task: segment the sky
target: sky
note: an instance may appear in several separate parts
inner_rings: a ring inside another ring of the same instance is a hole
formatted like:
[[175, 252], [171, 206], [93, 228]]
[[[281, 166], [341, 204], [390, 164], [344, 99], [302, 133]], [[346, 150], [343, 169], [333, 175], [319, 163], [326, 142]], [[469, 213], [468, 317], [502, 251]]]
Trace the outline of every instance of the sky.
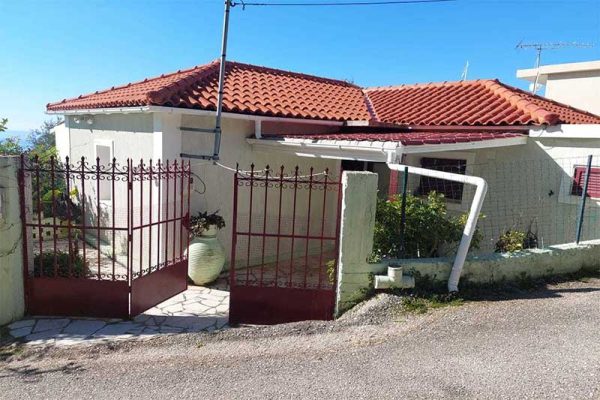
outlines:
[[[596, 60], [600, 59], [600, 0], [520, 0], [458, 0], [446, 3], [351, 7], [233, 7], [231, 14], [228, 59], [350, 81], [362, 86], [377, 86], [460, 79], [465, 63], [469, 61], [468, 79], [497, 78], [506, 83], [525, 88], [529, 84], [514, 77], [517, 69], [533, 67], [536, 51], [515, 49], [518, 42], [582, 42], [596, 44], [591, 48], [567, 48], [542, 53], [542, 64]], [[224, 2], [214, 0], [0, 0], [0, 49], [2, 56], [0, 67], [0, 117], [8, 118], [9, 134], [18, 134], [37, 127], [46, 119], [45, 104], [208, 62], [219, 57]], [[266, 2], [291, 0], [260, 0]]]

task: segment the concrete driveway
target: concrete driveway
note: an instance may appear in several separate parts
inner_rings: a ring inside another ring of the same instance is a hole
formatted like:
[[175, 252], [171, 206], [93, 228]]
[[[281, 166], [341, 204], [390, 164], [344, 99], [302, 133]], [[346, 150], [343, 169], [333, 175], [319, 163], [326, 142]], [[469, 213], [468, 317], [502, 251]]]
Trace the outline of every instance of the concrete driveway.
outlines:
[[377, 324], [327, 323], [303, 323], [272, 327], [230, 329], [217, 334], [182, 335], [156, 342], [138, 343], [130, 347], [53, 350], [21, 355], [22, 359], [0, 364], [0, 394], [7, 399], [47, 398], [74, 399], [97, 398], [213, 398], [217, 399], [348, 398], [437, 398], [526, 399], [551, 398], [600, 399], [600, 279], [585, 282], [566, 283], [523, 294], [519, 298], [468, 303], [464, 306], [439, 309], [424, 315], [400, 315], [392, 312], [387, 322]]

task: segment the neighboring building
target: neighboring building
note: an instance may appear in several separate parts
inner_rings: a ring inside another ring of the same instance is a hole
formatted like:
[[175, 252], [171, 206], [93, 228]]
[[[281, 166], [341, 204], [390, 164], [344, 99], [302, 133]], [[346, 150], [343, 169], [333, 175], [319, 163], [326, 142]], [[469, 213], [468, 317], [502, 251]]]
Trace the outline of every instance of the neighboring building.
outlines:
[[538, 79], [538, 85], [545, 85], [544, 97], [584, 110], [600, 115], [600, 61], [589, 61], [585, 62], [546, 65], [535, 68], [518, 70], [516, 76], [533, 83]]
[[[483, 209], [485, 229], [484, 250], [491, 250], [499, 234], [516, 225], [520, 227], [555, 216], [575, 215], [578, 197], [572, 186], [588, 153], [600, 154], [600, 117], [523, 91], [494, 80], [437, 83], [375, 88], [363, 88], [347, 82], [229, 61], [226, 69], [223, 129], [220, 164], [246, 169], [253, 163], [259, 168], [285, 166], [290, 169], [297, 165], [305, 172], [311, 165], [317, 170], [368, 169], [379, 173], [381, 196], [397, 189], [398, 176], [390, 173], [385, 162], [397, 162], [482, 176], [490, 183], [490, 193]], [[182, 128], [214, 128], [219, 63], [209, 64], [47, 105], [48, 113], [65, 115], [65, 128], [57, 131], [60, 154], [67, 154], [72, 158], [116, 158], [121, 164], [127, 159], [176, 159], [182, 154], [212, 154], [211, 134], [191, 132]], [[193, 197], [192, 211], [220, 210], [229, 224], [232, 217], [233, 180], [231, 171], [207, 161], [193, 160], [193, 171], [206, 187]], [[426, 194], [430, 189], [445, 192], [453, 212], [467, 211], [473, 193], [467, 187], [411, 177], [414, 194]], [[537, 227], [546, 244], [572, 241], [573, 224], [569, 220], [559, 229], [556, 224]], [[222, 243], [230, 250], [230, 225], [220, 233]], [[586, 234], [594, 236], [598, 226], [587, 226]], [[594, 201], [589, 206], [598, 208]]]

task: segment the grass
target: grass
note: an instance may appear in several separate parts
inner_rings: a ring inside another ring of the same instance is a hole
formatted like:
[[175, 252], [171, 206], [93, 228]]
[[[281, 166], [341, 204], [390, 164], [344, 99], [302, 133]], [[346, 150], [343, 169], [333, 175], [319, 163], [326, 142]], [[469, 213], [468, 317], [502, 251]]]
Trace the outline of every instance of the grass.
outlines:
[[465, 301], [462, 298], [448, 295], [444, 296], [436, 294], [428, 295], [415, 295], [411, 295], [402, 297], [402, 304], [404, 312], [419, 314], [424, 314], [433, 309], [438, 309], [446, 307], [455, 307], [463, 305]]
[[550, 275], [546, 277], [536, 278], [523, 274], [513, 281], [503, 281], [486, 284], [474, 284], [465, 279], [461, 282], [460, 293], [447, 293], [446, 282], [438, 282], [426, 276], [415, 275], [416, 285], [415, 289], [397, 289], [388, 292], [401, 297], [404, 313], [424, 314], [431, 310], [446, 307], [453, 307], [460, 306], [470, 301], [493, 300], [512, 298], [521, 296], [526, 293], [545, 288], [548, 284], [556, 284], [575, 281], [586, 282], [596, 278], [600, 278], [600, 269], [595, 268], [584, 268], [574, 273], [559, 275]]

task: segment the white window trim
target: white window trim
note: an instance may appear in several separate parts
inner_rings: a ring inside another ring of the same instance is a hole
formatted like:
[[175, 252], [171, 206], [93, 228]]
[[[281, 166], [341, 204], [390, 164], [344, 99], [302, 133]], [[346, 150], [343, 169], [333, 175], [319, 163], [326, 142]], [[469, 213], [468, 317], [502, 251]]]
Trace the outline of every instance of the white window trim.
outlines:
[[[100, 163], [106, 165], [109, 163], [111, 163], [114, 157], [114, 141], [107, 139], [94, 139], [93, 145], [94, 147], [94, 163], [98, 157], [97, 148], [99, 146], [109, 147], [110, 151], [110, 155], [109, 160], [104, 160], [100, 159]], [[99, 200], [102, 205], [111, 205], [113, 201], [113, 194], [111, 190], [109, 200]], [[100, 196], [100, 193], [96, 193], [97, 196]]]

